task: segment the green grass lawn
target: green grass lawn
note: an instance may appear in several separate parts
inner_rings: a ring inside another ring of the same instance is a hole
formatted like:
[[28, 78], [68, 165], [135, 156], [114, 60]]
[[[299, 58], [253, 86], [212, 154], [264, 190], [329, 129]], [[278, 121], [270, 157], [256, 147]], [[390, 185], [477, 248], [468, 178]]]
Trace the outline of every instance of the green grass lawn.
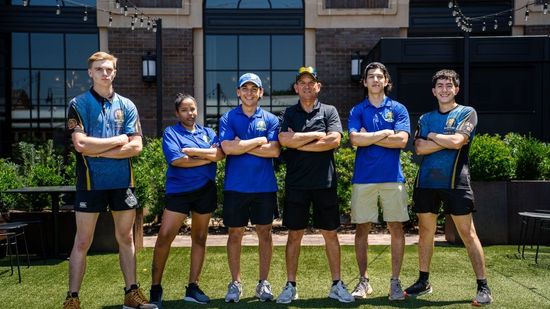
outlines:
[[[287, 306], [273, 303], [260, 303], [253, 297], [258, 274], [257, 247], [244, 247], [242, 258], [242, 276], [244, 288], [244, 298], [237, 304], [225, 304], [223, 300], [230, 277], [224, 247], [209, 247], [200, 284], [202, 288], [213, 300], [209, 305], [195, 305], [181, 301], [187, 279], [189, 260], [189, 248], [173, 248], [168, 263], [163, 282], [165, 297], [164, 308], [250, 308], [258, 306], [266, 308], [352, 308], [376, 306], [382, 308], [400, 307], [405, 308], [439, 307], [450, 308], [471, 308], [470, 302], [474, 296], [476, 287], [475, 278], [464, 247], [438, 246], [432, 262], [431, 280], [435, 293], [420, 298], [390, 303], [387, 299], [390, 274], [390, 261], [389, 246], [372, 246], [369, 252], [371, 285], [375, 288], [373, 295], [368, 299], [349, 304], [342, 304], [327, 298], [331, 281], [323, 247], [302, 247], [298, 277], [298, 291], [301, 298]], [[550, 308], [550, 250], [545, 246], [538, 265], [534, 263], [533, 253], [529, 252], [524, 260], [515, 258], [515, 246], [491, 246], [485, 248], [489, 283], [496, 301], [490, 308]], [[68, 261], [50, 260], [45, 264], [36, 260], [29, 269], [22, 268], [22, 284], [17, 284], [17, 276], [8, 276], [9, 265], [5, 259], [0, 262], [0, 303], [2, 308], [60, 308], [66, 293], [68, 277]], [[83, 308], [122, 308], [123, 281], [116, 254], [97, 254], [89, 256], [87, 272], [82, 286], [81, 297]], [[280, 292], [286, 280], [284, 260], [284, 247], [275, 247], [270, 277], [276, 297]], [[358, 281], [353, 246], [342, 246], [342, 269], [343, 279], [351, 290]], [[417, 279], [417, 246], [407, 246], [401, 279], [404, 288]], [[153, 250], [149, 248], [138, 253], [138, 278], [147, 294], [150, 284], [150, 266]]]

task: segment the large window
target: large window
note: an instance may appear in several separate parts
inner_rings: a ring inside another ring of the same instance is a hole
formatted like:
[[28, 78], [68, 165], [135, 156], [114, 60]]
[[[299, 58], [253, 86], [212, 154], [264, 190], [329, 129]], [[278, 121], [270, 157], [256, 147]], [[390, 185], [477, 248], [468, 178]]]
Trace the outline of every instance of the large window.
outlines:
[[87, 58], [94, 52], [98, 50], [98, 34], [29, 33], [20, 33], [12, 33], [11, 94], [11, 103], [12, 131], [14, 135], [14, 141], [22, 140], [52, 138], [62, 136], [65, 126], [66, 113], [68, 101], [73, 97], [89, 88], [90, 82], [87, 73]]
[[277, 1], [259, 0], [207, 0], [205, 5], [205, 122], [210, 126], [216, 126], [221, 115], [239, 104], [239, 100], [236, 94], [237, 81], [240, 75], [251, 71], [261, 78], [264, 89], [264, 95], [260, 102], [260, 107], [278, 115], [287, 107], [297, 102], [297, 97], [293, 89], [296, 71], [304, 64], [304, 27], [303, 2], [294, 0]]

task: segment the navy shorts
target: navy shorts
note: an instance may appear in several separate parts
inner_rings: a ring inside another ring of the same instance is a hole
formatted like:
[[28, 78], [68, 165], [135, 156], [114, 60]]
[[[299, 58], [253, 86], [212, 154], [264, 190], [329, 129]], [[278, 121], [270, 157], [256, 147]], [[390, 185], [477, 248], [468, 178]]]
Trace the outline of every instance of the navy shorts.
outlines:
[[462, 215], [466, 215], [475, 212], [473, 191], [464, 189], [442, 189], [420, 188], [415, 188], [413, 195], [413, 205], [412, 210], [417, 213], [431, 213], [438, 214], [443, 203], [443, 214]]
[[[340, 217], [337, 194], [337, 189], [335, 188], [305, 190], [299, 189], [289, 189], [287, 188], [285, 192], [285, 203], [283, 213], [283, 225], [292, 230], [298, 230], [305, 229], [308, 225], [311, 215], [313, 219], [313, 227], [316, 228], [331, 231], [336, 230], [340, 225]], [[310, 210], [311, 205], [312, 206], [312, 214]]]
[[92, 191], [78, 190], [76, 192], [75, 198], [74, 211], [87, 212], [93, 213], [106, 212], [109, 210], [114, 211], [120, 211], [138, 208], [139, 206], [138, 201], [134, 193], [134, 188], [128, 188], [126, 189], [93, 190]]
[[165, 194], [165, 209], [176, 212], [189, 215], [191, 211], [202, 214], [212, 213], [217, 207], [217, 195], [216, 186], [213, 181], [209, 181], [202, 187], [194, 191], [188, 192], [169, 194]]
[[233, 191], [224, 191], [223, 220], [225, 226], [230, 227], [243, 227], [248, 225], [248, 221], [255, 225], [263, 225], [272, 224], [274, 218], [278, 218], [277, 197], [277, 192], [249, 193], [245, 193]]

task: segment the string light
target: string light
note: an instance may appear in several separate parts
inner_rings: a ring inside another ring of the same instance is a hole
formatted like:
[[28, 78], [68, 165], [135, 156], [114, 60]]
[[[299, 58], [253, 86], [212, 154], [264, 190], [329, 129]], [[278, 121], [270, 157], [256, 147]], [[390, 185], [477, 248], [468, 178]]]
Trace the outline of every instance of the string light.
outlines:
[[[110, 10], [103, 9], [95, 6], [90, 6], [91, 11], [103, 12], [108, 13], [108, 26], [112, 27], [114, 18], [113, 15], [128, 16], [128, 7], [133, 8], [134, 13], [129, 16], [130, 20], [131, 29], [135, 30], [139, 17], [140, 27], [144, 28], [146, 19], [147, 30], [152, 30], [156, 32], [157, 28], [156, 22], [151, 17], [146, 15], [141, 11], [138, 8], [131, 0], [115, 0], [113, 6], [112, 1], [109, 1], [113, 7]], [[61, 15], [62, 6], [64, 7], [66, 2], [78, 7], [84, 8], [82, 19], [84, 23], [88, 21], [88, 5], [77, 1], [81, 0], [56, 0], [56, 8], [55, 15]], [[22, 0], [23, 6], [27, 7], [31, 1], [28, 0]], [[114, 7], [117, 11], [111, 11]], [[117, 12], [120, 8], [120, 13]]]
[[493, 29], [497, 30], [499, 26], [498, 23], [498, 17], [508, 15], [508, 21], [501, 20], [501, 22], [505, 22], [511, 28], [514, 24], [513, 17], [513, 13], [521, 10], [525, 10], [525, 15], [524, 19], [527, 23], [530, 13], [529, 6], [542, 5], [542, 14], [547, 15], [548, 13], [548, 1], [544, 1], [544, 2], [536, 0], [528, 0], [527, 3], [520, 7], [508, 9], [490, 14], [481, 16], [471, 17], [465, 16], [460, 8], [457, 0], [453, 0], [448, 3], [449, 10], [452, 9], [452, 15], [454, 18], [458, 28], [465, 32], [471, 32], [475, 23], [482, 22], [481, 31], [486, 31], [487, 27], [485, 19], [490, 18], [494, 19]]

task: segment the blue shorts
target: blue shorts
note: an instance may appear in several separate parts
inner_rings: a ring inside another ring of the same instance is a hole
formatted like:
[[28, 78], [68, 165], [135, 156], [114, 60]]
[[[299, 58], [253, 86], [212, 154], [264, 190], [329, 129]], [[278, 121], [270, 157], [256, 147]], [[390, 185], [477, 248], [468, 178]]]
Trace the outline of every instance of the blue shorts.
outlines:
[[74, 211], [87, 212], [92, 213], [107, 212], [108, 210], [115, 211], [120, 211], [138, 208], [139, 206], [138, 201], [134, 194], [134, 188], [129, 188], [125, 189], [94, 190], [91, 191], [77, 190], [75, 197]]
[[255, 225], [263, 225], [272, 224], [274, 218], [278, 218], [277, 197], [277, 192], [251, 193], [245, 193], [233, 191], [224, 191], [223, 220], [224, 225], [228, 227], [244, 227], [248, 225], [248, 221]]
[[165, 209], [176, 212], [189, 215], [191, 211], [202, 214], [212, 213], [217, 207], [217, 195], [216, 186], [213, 181], [210, 181], [202, 187], [196, 190], [189, 192], [166, 194], [165, 199], [166, 204]]

